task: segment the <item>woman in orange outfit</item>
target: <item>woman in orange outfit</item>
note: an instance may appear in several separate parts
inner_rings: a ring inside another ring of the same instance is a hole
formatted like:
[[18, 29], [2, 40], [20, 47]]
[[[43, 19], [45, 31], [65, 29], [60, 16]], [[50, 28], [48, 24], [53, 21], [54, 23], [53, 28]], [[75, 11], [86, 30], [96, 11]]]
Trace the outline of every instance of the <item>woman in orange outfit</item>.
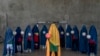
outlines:
[[60, 36], [59, 38], [59, 33], [57, 28], [55, 24], [53, 24], [55, 23], [51, 24], [49, 31], [46, 35], [47, 40], [46, 41], [46, 56], [61, 56], [60, 49], [60, 38], [59, 40]]

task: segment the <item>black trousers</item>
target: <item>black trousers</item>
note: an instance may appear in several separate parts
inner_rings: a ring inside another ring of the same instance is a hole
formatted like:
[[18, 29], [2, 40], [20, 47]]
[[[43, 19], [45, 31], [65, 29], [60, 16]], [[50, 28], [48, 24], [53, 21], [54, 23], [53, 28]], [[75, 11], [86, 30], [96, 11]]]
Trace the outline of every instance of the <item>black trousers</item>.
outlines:
[[[34, 49], [39, 49], [40, 47], [39, 42], [34, 42]], [[37, 45], [36, 46], [36, 44], [37, 44]]]
[[22, 46], [22, 42], [16, 42], [15, 53], [18, 53], [17, 46], [20, 45], [21, 47], [21, 49], [20, 53], [24, 52], [23, 51]]
[[90, 52], [94, 53], [95, 51], [95, 45], [91, 45], [90, 43], [89, 48]]
[[73, 51], [77, 51], [78, 49], [79, 43], [78, 45], [78, 40], [72, 40], [72, 49]]
[[27, 48], [30, 49], [31, 49], [31, 41], [28, 41], [27, 44]]

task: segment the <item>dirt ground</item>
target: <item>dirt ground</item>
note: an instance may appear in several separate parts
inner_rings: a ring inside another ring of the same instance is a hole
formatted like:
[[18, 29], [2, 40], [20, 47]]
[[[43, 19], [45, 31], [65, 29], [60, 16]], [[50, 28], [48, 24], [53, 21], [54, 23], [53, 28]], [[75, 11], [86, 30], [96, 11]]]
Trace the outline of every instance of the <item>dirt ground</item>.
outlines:
[[[83, 54], [77, 51], [77, 52], [66, 49], [62, 49], [61, 52], [61, 56], [70, 56], [68, 55], [73, 56], [88, 56], [85, 54]], [[45, 50], [41, 49], [39, 50], [35, 50], [34, 52], [30, 53], [25, 53], [21, 54], [19, 53], [14, 56], [45, 56]], [[3, 48], [3, 44], [0, 44], [0, 56], [2, 56]], [[98, 56], [100, 56], [99, 54]]]

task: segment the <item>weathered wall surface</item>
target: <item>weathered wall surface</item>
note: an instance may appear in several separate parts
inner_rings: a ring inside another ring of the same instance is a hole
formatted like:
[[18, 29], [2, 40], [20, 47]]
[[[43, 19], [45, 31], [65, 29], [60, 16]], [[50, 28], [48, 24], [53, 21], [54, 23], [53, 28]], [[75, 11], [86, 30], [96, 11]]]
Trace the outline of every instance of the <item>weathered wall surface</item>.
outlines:
[[21, 26], [24, 30], [25, 28], [28, 24], [33, 24], [39, 21], [65, 21], [69, 23], [69, 24], [73, 26], [73, 25], [77, 25], [79, 28], [80, 29], [83, 24], [86, 24], [88, 29], [92, 24], [95, 25], [98, 31], [98, 36], [100, 33], [100, 29], [99, 31], [100, 27], [99, 25], [100, 23], [100, 0], [0, 0], [0, 33], [2, 36], [4, 32], [7, 25], [13, 29], [14, 29], [18, 26]]
[[[0, 0], [0, 9], [1, 15], [3, 14], [5, 18], [7, 18], [8, 25], [13, 28], [19, 25], [22, 26], [26, 26], [28, 24], [32, 24], [38, 21], [65, 21], [63, 20], [68, 21], [68, 23], [73, 25], [76, 24], [86, 24], [88, 25], [93, 24], [97, 24], [95, 25], [99, 24], [99, 20], [100, 22], [99, 18], [100, 18], [99, 14], [100, 10], [99, 5], [100, 7], [100, 1], [98, 0]], [[4, 20], [2, 17], [0, 18]], [[6, 15], [7, 13], [7, 17]]]

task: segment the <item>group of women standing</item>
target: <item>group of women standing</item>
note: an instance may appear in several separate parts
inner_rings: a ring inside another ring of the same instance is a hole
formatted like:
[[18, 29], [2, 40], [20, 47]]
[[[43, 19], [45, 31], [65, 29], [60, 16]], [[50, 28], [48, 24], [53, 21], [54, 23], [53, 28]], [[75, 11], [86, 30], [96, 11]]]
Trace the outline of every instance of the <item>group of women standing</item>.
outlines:
[[[8, 27], [5, 33], [4, 45], [3, 56], [8, 55], [8, 56], [10, 55], [14, 55], [16, 53], [21, 52], [19, 53], [28, 52], [32, 52], [32, 51], [40, 49], [41, 46], [43, 49], [46, 48], [46, 41], [48, 38], [47, 39], [45, 35], [49, 32], [47, 31], [49, 31], [51, 30], [47, 28], [46, 25], [42, 25], [44, 26], [42, 27], [41, 31], [39, 31], [39, 27], [38, 25], [34, 25], [34, 26], [31, 30], [31, 27], [32, 26], [28, 25], [25, 30], [26, 31], [22, 31], [20, 27], [17, 27], [15, 31], [12, 31], [12, 29]], [[67, 27], [65, 30], [60, 24], [59, 28], [58, 26], [57, 29], [59, 33], [60, 46], [61, 48], [65, 48], [70, 49], [74, 51], [79, 51], [83, 53], [87, 53], [89, 55], [97, 55], [97, 32], [95, 26], [92, 25], [89, 30], [88, 32], [87, 29], [85, 25], [82, 27], [80, 31], [78, 30], [77, 26], [74, 26], [72, 29], [70, 25], [67, 25]], [[55, 35], [56, 33], [57, 32], [53, 33]], [[52, 45], [51, 46], [52, 48]]]

